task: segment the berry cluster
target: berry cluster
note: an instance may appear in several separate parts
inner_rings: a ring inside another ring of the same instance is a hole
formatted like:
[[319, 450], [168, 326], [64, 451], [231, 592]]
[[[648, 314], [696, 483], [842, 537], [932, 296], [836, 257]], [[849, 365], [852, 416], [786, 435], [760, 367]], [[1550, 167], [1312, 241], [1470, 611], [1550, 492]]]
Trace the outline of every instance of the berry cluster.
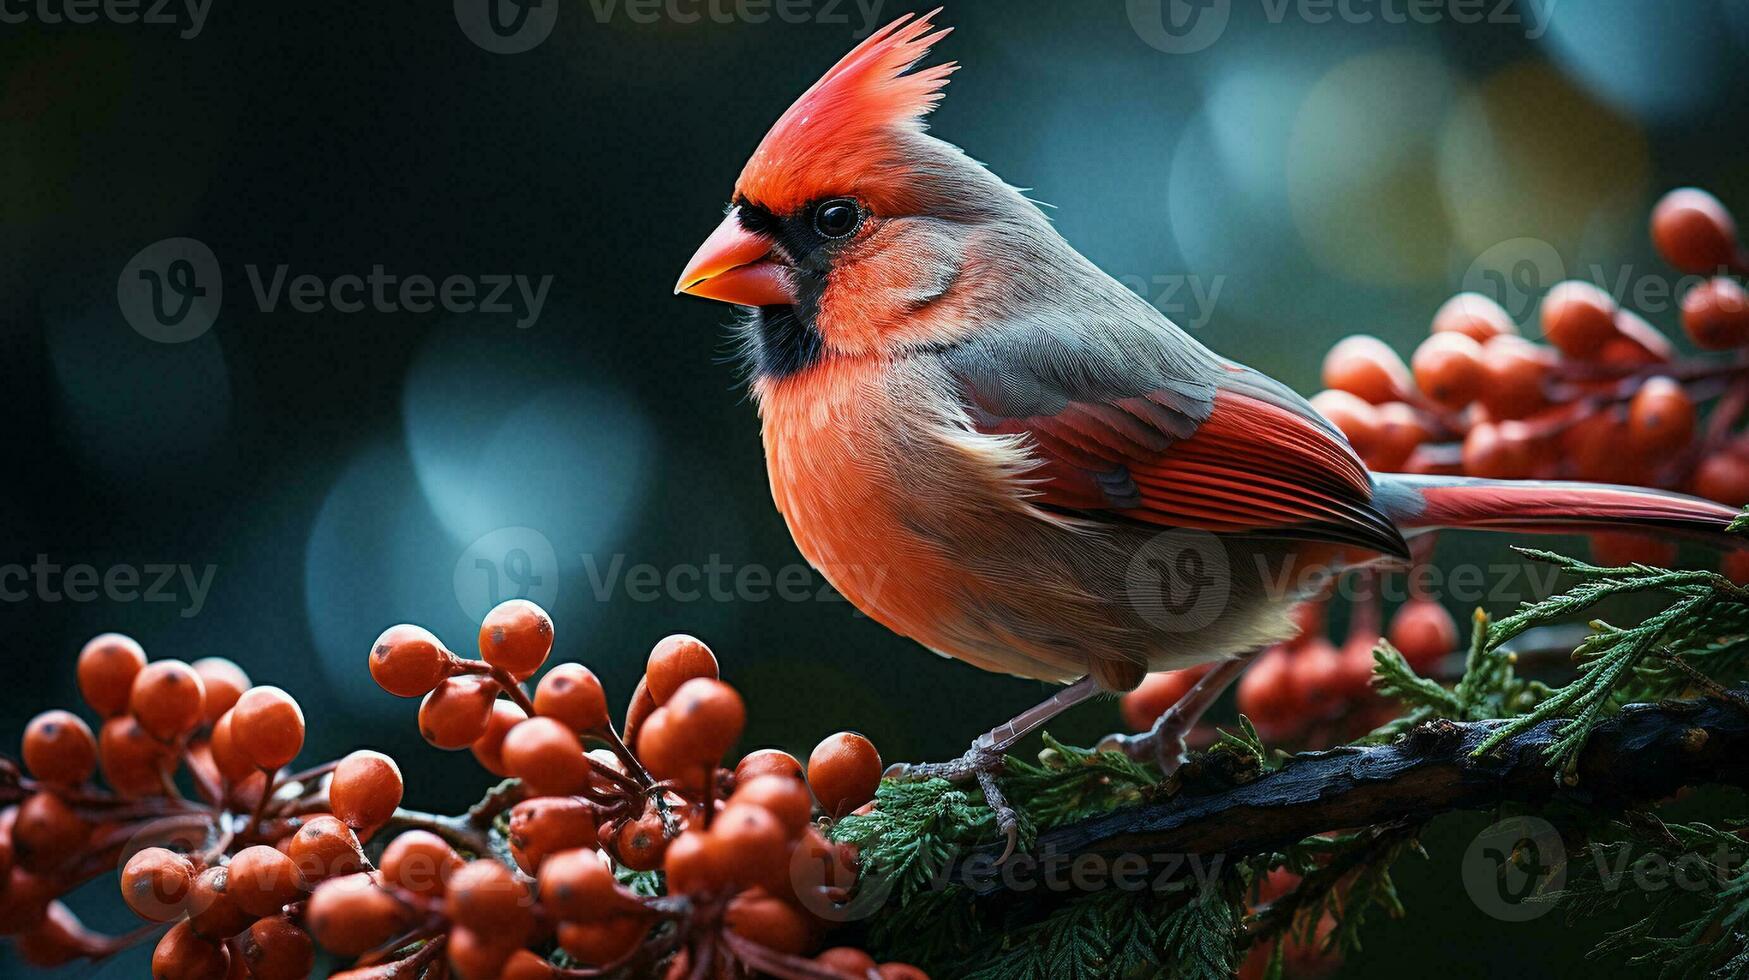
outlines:
[[[1364, 334], [1345, 338], [1330, 350], [1322, 366], [1325, 389], [1312, 403], [1342, 430], [1373, 470], [1501, 478], [1562, 478], [1682, 490], [1734, 505], [1749, 501], [1749, 446], [1735, 431], [1749, 402], [1749, 366], [1741, 359], [1684, 358], [1652, 324], [1594, 284], [1571, 279], [1554, 285], [1541, 297], [1537, 318], [1544, 343], [1529, 340], [1496, 301], [1475, 293], [1454, 295], [1434, 314], [1431, 331], [1407, 364], [1384, 342]], [[1680, 272], [1699, 279], [1681, 297], [1681, 323], [1693, 346], [1709, 351], [1737, 351], [1749, 345], [1749, 294], [1735, 277], [1749, 272], [1731, 215], [1715, 197], [1687, 187], [1668, 193], [1653, 210], [1650, 233], [1661, 256]], [[1593, 546], [1600, 561], [1667, 563], [1675, 556], [1670, 542], [1617, 535], [1593, 535]], [[1699, 405], [1717, 402], [1701, 430]]]
[[[27, 961], [44, 966], [100, 957], [155, 938], [152, 972], [160, 980], [293, 980], [311, 975], [322, 955], [355, 961], [348, 978], [596, 976], [614, 970], [685, 977], [920, 978], [922, 971], [847, 947], [822, 950], [832, 917], [855, 885], [856, 853], [822, 834], [826, 822], [871, 805], [883, 767], [872, 743], [848, 731], [822, 740], [806, 766], [785, 752], [767, 748], [727, 763], [745, 724], [745, 706], [702, 641], [677, 634], [655, 646], [619, 734], [595, 673], [577, 662], [552, 666], [529, 694], [522, 684], [540, 672], [553, 649], [553, 622], [539, 606], [517, 599], [493, 609], [479, 631], [480, 660], [457, 657], [426, 629], [404, 625], [386, 630], [369, 653], [370, 673], [386, 691], [421, 700], [419, 730], [433, 746], [467, 749], [502, 782], [465, 816], [444, 817], [402, 809], [403, 779], [394, 759], [364, 750], [294, 774], [285, 770], [302, 751], [306, 726], [298, 702], [278, 688], [253, 685], [237, 665], [221, 659], [149, 662], [137, 642], [112, 633], [92, 640], [78, 656], [78, 681], [86, 703], [103, 721], [97, 734], [72, 711], [44, 711], [24, 732], [21, 765], [0, 757], [0, 928]], [[89, 931], [58, 897], [119, 865], [122, 900], [148, 924], [125, 936]]]
[[[1237, 687], [1237, 707], [1269, 742], [1311, 745], [1329, 744], [1360, 734], [1395, 718], [1395, 709], [1372, 691], [1373, 652], [1382, 638], [1389, 641], [1421, 676], [1435, 676], [1460, 642], [1456, 621], [1441, 603], [1425, 596], [1413, 596], [1398, 606], [1381, 633], [1381, 602], [1376, 592], [1353, 602], [1346, 634], [1339, 645], [1328, 637], [1326, 619], [1329, 599], [1306, 601], [1294, 610], [1299, 628], [1296, 637], [1262, 652], [1242, 676]], [[1204, 665], [1180, 670], [1150, 674], [1139, 687], [1121, 697], [1120, 707], [1125, 724], [1135, 731], [1146, 731], [1167, 708], [1178, 701], [1210, 668]], [[1194, 741], [1209, 741], [1206, 729]]]
[[[455, 656], [430, 632], [412, 625], [392, 626], [374, 644], [369, 668], [381, 687], [402, 697], [420, 696], [419, 731], [439, 749], [469, 749], [489, 772], [519, 781], [503, 827], [507, 854], [464, 860], [443, 838], [425, 830], [409, 830], [390, 841], [378, 870], [322, 884], [311, 897], [311, 927], [323, 945], [354, 953], [381, 946], [403, 923], [382, 921], [360, 935], [368, 907], [392, 902], [421, 910], [428, 942], [415, 956], [444, 948], [450, 968], [462, 978], [584, 976], [617, 969], [655, 970], [666, 959], [668, 976], [882, 977], [891, 980], [924, 976], [908, 964], [878, 964], [861, 950], [843, 947], [818, 952], [830, 923], [821, 916], [841, 904], [855, 880], [855, 854], [823, 837], [816, 820], [835, 818], [871, 804], [883, 768], [868, 739], [850, 732], [830, 736], [816, 747], [806, 769], [788, 753], [767, 748], [726, 764], [745, 727], [746, 711], [741, 695], [720, 679], [717, 659], [705, 643], [686, 635], [669, 636], [655, 646], [626, 713], [623, 737], [610, 715], [603, 686], [589, 667], [567, 662], [549, 668], [529, 695], [521, 684], [543, 668], [553, 647], [553, 625], [543, 609], [514, 599], [493, 610], [479, 629], [480, 661]], [[560, 968], [535, 951], [556, 945], [579, 970]]]
[[[310, 974], [315, 946], [292, 912], [321, 871], [321, 855], [299, 845], [294, 829], [322, 825], [301, 816], [314, 805], [338, 815], [324, 817], [331, 833], [356, 843], [355, 831], [368, 832], [395, 811], [401, 796], [401, 777], [393, 761], [377, 753], [357, 752], [338, 763], [295, 775], [282, 772], [304, 746], [305, 724], [298, 703], [278, 687], [254, 686], [238, 665], [221, 658], [149, 661], [137, 642], [116, 633], [90, 640], [77, 657], [77, 679], [84, 701], [102, 721], [96, 736], [77, 714], [62, 710], [43, 711], [28, 724], [22, 742], [23, 771], [8, 761], [0, 772], [0, 798], [19, 801], [0, 815], [0, 865], [7, 873], [0, 909], [0, 933], [14, 937], [24, 959], [42, 966], [105, 956], [156, 935], [153, 972], [159, 978], [225, 977], [292, 978]], [[109, 937], [86, 930], [58, 896], [120, 865], [123, 901], [151, 924], [127, 936]], [[196, 799], [185, 798], [179, 779], [192, 786]], [[106, 788], [92, 781], [100, 771]]]
[[[1536, 314], [1543, 342], [1529, 339], [1498, 302], [1474, 292], [1455, 295], [1434, 313], [1430, 333], [1407, 362], [1383, 340], [1360, 334], [1334, 344], [1323, 362], [1324, 389], [1311, 399], [1375, 471], [1505, 478], [1575, 479], [1684, 491], [1734, 506], [1749, 502], [1749, 437], [1738, 431], [1749, 404], [1749, 364], [1740, 353], [1732, 358], [1683, 357], [1659, 330], [1595, 285], [1577, 280], [1558, 283], [1543, 294]], [[1323, 599], [1304, 604], [1297, 638], [1261, 654], [1239, 683], [1238, 707], [1268, 738], [1314, 744], [1364, 730], [1391, 717], [1370, 693], [1372, 651], [1383, 634], [1418, 672], [1431, 675], [1458, 644], [1459, 632], [1449, 612], [1434, 598], [1412, 592], [1381, 631], [1382, 614], [1375, 590], [1363, 589], [1350, 614], [1348, 634], [1339, 647], [1325, 635]], [[1653, 209], [1650, 234], [1661, 257], [1693, 281], [1681, 298], [1681, 323], [1692, 345], [1706, 351], [1738, 351], [1749, 346], [1749, 295], [1739, 281], [1749, 267], [1730, 212], [1712, 195], [1690, 187], [1669, 192]], [[1126, 723], [1142, 731], [1207, 671], [1194, 668], [1152, 675], [1122, 701]], [[1602, 565], [1672, 565], [1677, 545], [1667, 538], [1601, 533], [1590, 535], [1593, 558]], [[1725, 573], [1749, 582], [1749, 550], [1722, 555]], [[1427, 536], [1414, 543], [1425, 556], [1433, 541]]]

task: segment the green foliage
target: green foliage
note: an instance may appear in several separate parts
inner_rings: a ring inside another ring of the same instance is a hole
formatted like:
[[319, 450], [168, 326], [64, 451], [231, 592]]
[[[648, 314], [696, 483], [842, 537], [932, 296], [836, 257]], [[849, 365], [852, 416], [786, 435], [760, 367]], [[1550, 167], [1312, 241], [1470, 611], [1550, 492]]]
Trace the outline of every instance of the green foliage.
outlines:
[[[1405, 915], [1391, 873], [1401, 857], [1420, 853], [1421, 823], [1402, 821], [1309, 837], [1277, 853], [1224, 862], [1162, 888], [1032, 887], [981, 896], [953, 880], [954, 863], [998, 837], [994, 819], [976, 792], [939, 781], [882, 784], [874, 811], [839, 821], [831, 836], [859, 847], [862, 889], [876, 888], [877, 911], [866, 924], [868, 946], [878, 957], [916, 963], [936, 975], [989, 980], [1150, 976], [1229, 977], [1252, 946], [1270, 947], [1266, 977], [1283, 975], [1283, 940], [1354, 954], [1370, 922]], [[1417, 675], [1398, 651], [1382, 641], [1374, 652], [1376, 690], [1402, 706], [1402, 716], [1361, 740], [1377, 744], [1428, 720], [1505, 721], [1479, 750], [1485, 752], [1546, 719], [1562, 720], [1549, 754], [1551, 765], [1572, 765], [1594, 728], [1628, 701], [1708, 692], [1746, 703], [1720, 686], [1749, 676], [1749, 592], [1712, 572], [1666, 570], [1637, 565], [1609, 569], [1537, 550], [1525, 555], [1555, 564], [1575, 582], [1568, 590], [1494, 621], [1476, 611], [1462, 677], [1450, 686]], [[1642, 917], [1608, 936], [1594, 954], [1657, 968], [1662, 976], [1711, 975], [1749, 980], [1749, 869], [1718, 855], [1746, 853], [1741, 837], [1703, 824], [1665, 824], [1646, 813], [1606, 821], [1577, 807], [1570, 812], [1543, 809], [1538, 815], [1560, 824], [1573, 847], [1566, 886], [1556, 897], [1574, 916], [1617, 910], [1633, 896]], [[1243, 716], [1171, 779], [1122, 755], [1067, 746], [1047, 736], [1036, 762], [1011, 758], [999, 784], [1020, 816], [1024, 848], [1046, 830], [1182, 793], [1200, 794], [1247, 782], [1279, 764]], [[1635, 625], [1618, 627], [1598, 620], [1572, 655], [1577, 674], [1562, 686], [1522, 678], [1511, 641], [1616, 597], [1650, 595], [1666, 601]], [[1620, 888], [1619, 877], [1600, 872], [1648, 855], [1704, 868], [1705, 887], [1656, 891]], [[1299, 876], [1289, 892], [1262, 903], [1257, 888], [1274, 868]]]
[[1700, 674], [1711, 673], [1707, 656], [1722, 656], [1741, 664], [1743, 635], [1749, 632], [1749, 593], [1716, 572], [1669, 570], [1642, 565], [1602, 567], [1543, 551], [1518, 549], [1531, 558], [1555, 564], [1579, 581], [1569, 591], [1524, 606], [1488, 629], [1486, 645], [1491, 650], [1533, 627], [1567, 618], [1611, 597], [1661, 592], [1675, 597], [1667, 606], [1631, 627], [1617, 627], [1596, 619], [1591, 624], [1594, 633], [1573, 652], [1579, 675], [1568, 684], [1547, 694], [1535, 706], [1495, 732], [1477, 750], [1482, 754], [1549, 718], [1566, 718], [1549, 750], [1551, 764], [1571, 767], [1593, 728], [1629, 696], [1659, 696], [1679, 689], [1656, 661], [1687, 665]]
[[1639, 919], [1610, 933], [1589, 955], [1593, 958], [1617, 958], [1666, 978], [1706, 976], [1736, 978], [1749, 977], [1749, 945], [1743, 931], [1749, 924], [1749, 873], [1744, 870], [1745, 843], [1740, 837], [1702, 823], [1665, 824], [1647, 815], [1636, 821], [1612, 822], [1568, 862], [1566, 888], [1557, 896], [1571, 920], [1638, 903]]
[[955, 858], [969, 847], [994, 832], [995, 820], [989, 809], [973, 805], [969, 794], [946, 781], [936, 779], [912, 782], [884, 781], [878, 790], [876, 807], [864, 815], [847, 817], [834, 825], [832, 839], [858, 847], [862, 880], [877, 882], [902, 904], [933, 887]]

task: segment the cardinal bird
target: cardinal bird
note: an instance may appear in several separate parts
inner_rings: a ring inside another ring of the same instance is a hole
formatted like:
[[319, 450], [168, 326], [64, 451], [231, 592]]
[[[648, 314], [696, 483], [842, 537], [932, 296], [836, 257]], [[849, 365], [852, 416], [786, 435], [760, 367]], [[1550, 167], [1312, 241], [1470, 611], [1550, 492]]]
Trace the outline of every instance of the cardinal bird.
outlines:
[[675, 291], [739, 305], [773, 497], [801, 553], [867, 616], [941, 654], [989, 670], [1065, 684], [1051, 699], [981, 737], [955, 762], [900, 767], [903, 774], [979, 780], [1012, 838], [1012, 820], [991, 777], [1009, 745], [1067, 707], [1103, 693], [1129, 691], [1149, 672], [1220, 662], [1151, 732], [1111, 744], [1173, 767], [1188, 723], [1241, 671], [1246, 656], [1292, 636], [1303, 571], [1406, 558], [1408, 537], [1440, 527], [1489, 528], [1529, 532], [1635, 528], [1718, 536], [1735, 512], [1714, 503], [1650, 490], [1590, 484], [1492, 481], [1370, 472], [1337, 429], [1287, 386], [1210, 350], [1076, 251], [1021, 192], [923, 126], [956, 64], [919, 65], [945, 34], [929, 16], [900, 18], [857, 45], [777, 120], [741, 171], [727, 214], [684, 268]]

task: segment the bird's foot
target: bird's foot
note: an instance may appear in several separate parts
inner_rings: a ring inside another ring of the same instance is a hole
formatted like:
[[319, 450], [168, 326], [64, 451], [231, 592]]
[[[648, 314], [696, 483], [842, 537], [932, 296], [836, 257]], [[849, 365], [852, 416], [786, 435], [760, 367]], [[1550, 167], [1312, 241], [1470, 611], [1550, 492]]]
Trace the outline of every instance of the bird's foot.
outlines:
[[937, 778], [956, 783], [976, 781], [982, 791], [986, 804], [995, 815], [998, 827], [1005, 839], [1005, 847], [996, 864], [1001, 865], [1016, 851], [1019, 841], [1019, 820], [1016, 812], [1000, 789], [995, 778], [1005, 767], [1005, 754], [986, 737], [981, 737], [959, 758], [941, 763], [898, 763], [886, 769], [886, 778], [912, 781]]
[[1157, 765], [1164, 776], [1169, 777], [1188, 760], [1187, 748], [1183, 735], [1172, 727], [1163, 728], [1159, 723], [1149, 732], [1134, 734], [1115, 733], [1102, 738], [1096, 747], [1100, 751], [1120, 752], [1135, 761]]
[[1158, 717], [1149, 731], [1135, 735], [1123, 734], [1107, 735], [1096, 747], [1103, 751], [1118, 751], [1139, 762], [1150, 762], [1158, 766], [1164, 776], [1170, 777], [1188, 760], [1186, 737], [1219, 695], [1239, 677], [1249, 662], [1249, 656], [1219, 663], [1209, 670], [1176, 702], [1171, 705]]

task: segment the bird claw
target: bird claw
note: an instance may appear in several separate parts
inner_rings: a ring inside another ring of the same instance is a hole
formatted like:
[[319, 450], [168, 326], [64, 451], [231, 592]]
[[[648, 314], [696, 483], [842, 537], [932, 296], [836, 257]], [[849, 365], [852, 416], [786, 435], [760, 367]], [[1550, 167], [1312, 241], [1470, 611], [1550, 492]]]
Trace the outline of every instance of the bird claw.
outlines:
[[1001, 791], [995, 777], [1005, 766], [1005, 755], [981, 741], [975, 742], [959, 759], [938, 763], [897, 763], [887, 769], [884, 775], [890, 779], [919, 780], [937, 778], [957, 783], [975, 780], [983, 793], [987, 807], [994, 813], [998, 827], [1005, 837], [1005, 848], [996, 863], [1001, 866], [1018, 850], [1020, 836], [1018, 815]]
[[1152, 763], [1159, 767], [1163, 775], [1169, 777], [1188, 760], [1188, 748], [1182, 736], [1171, 725], [1155, 727], [1152, 731], [1136, 735], [1112, 734], [1105, 737], [1096, 745], [1097, 750], [1119, 752], [1136, 762]]

